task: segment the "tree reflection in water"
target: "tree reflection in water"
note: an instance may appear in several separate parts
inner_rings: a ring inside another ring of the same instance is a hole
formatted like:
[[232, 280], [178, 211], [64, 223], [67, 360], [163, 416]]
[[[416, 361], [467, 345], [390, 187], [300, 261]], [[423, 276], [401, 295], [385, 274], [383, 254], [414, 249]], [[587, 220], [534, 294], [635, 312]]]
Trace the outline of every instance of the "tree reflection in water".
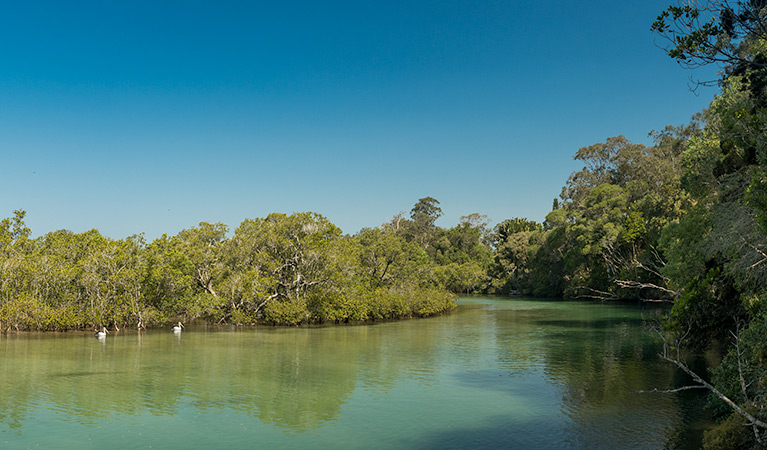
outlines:
[[[456, 313], [436, 318], [362, 326], [299, 328], [217, 329], [191, 323], [180, 338], [164, 331], [110, 334], [103, 347], [88, 334], [10, 334], [0, 338], [0, 421], [12, 434], [34, 433], [34, 420], [47, 410], [60, 422], [94, 429], [108, 421], [129, 423], [146, 417], [169, 418], [182, 414], [224, 420], [244, 413], [265, 426], [277, 426], [288, 440], [310, 431], [316, 445], [359, 434], [359, 440], [378, 435], [381, 449], [405, 444], [429, 448], [457, 446], [491, 447], [500, 443], [523, 445], [530, 439], [549, 445], [566, 444], [572, 448], [649, 448], [665, 442], [672, 449], [694, 444], [701, 434], [693, 429], [703, 422], [697, 412], [701, 396], [635, 394], [639, 390], [671, 387], [680, 383], [673, 368], [658, 359], [659, 344], [644, 325], [656, 319], [662, 311], [622, 305], [466, 298]], [[388, 435], [399, 441], [383, 441]]]

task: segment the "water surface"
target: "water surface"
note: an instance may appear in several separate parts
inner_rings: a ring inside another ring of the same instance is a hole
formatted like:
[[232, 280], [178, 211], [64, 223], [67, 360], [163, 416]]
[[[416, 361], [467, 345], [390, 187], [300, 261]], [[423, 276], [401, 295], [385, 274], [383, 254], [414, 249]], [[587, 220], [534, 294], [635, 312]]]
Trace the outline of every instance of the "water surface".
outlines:
[[662, 311], [630, 305], [474, 297], [459, 300], [459, 309], [446, 316], [373, 325], [317, 328], [218, 328], [190, 325], [179, 336], [165, 330], [111, 334], [103, 341], [84, 333], [7, 335], [0, 339], [0, 448], [198, 448], [233, 446], [292, 448], [370, 448], [377, 449], [509, 448], [616, 449], [696, 448], [699, 440], [701, 395], [636, 394], [635, 390], [668, 389], [685, 381], [656, 355], [661, 346], [647, 326], [657, 319]]

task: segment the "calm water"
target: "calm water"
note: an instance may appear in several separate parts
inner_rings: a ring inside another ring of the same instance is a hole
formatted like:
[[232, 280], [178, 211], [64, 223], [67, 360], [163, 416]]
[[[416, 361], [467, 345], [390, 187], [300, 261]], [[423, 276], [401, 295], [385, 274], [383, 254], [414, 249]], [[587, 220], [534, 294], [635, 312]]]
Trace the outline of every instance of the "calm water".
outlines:
[[266, 328], [248, 329], [189, 327], [178, 337], [167, 331], [111, 334], [101, 342], [90, 334], [38, 334], [0, 337], [0, 448], [207, 448], [224, 446], [275, 448], [393, 448], [645, 449], [697, 447], [700, 395], [637, 394], [632, 391], [671, 387], [684, 380], [657, 356], [659, 345], [645, 326], [661, 315], [658, 310], [636, 306], [512, 299], [471, 298], [459, 300], [460, 307], [448, 316], [367, 326], [285, 329]]

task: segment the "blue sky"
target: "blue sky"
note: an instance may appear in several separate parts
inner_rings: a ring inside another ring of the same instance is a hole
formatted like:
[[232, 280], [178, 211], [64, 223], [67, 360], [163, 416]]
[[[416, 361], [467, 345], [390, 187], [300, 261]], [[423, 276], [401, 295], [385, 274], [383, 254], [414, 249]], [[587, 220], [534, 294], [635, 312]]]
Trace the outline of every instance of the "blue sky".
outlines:
[[0, 161], [0, 217], [11, 217], [13, 209], [25, 209], [34, 236], [62, 228], [78, 232], [94, 228], [115, 239], [142, 232], [150, 239], [197, 225], [199, 221], [224, 222], [233, 229], [245, 218], [263, 217], [271, 212], [316, 211], [349, 233], [381, 224], [427, 195], [438, 199], [445, 214], [438, 224], [451, 227], [464, 215], [478, 211], [495, 222], [518, 216], [542, 221], [571, 171], [581, 168], [571, 158], [577, 149], [622, 133], [635, 142], [648, 143], [647, 133], [666, 124], [682, 124], [709, 103], [715, 90], [704, 88], [697, 96], [688, 90], [689, 76], [712, 77], [683, 70], [656, 47], [649, 25], [669, 1], [443, 1], [332, 2], [5, 2], [0, 8]]

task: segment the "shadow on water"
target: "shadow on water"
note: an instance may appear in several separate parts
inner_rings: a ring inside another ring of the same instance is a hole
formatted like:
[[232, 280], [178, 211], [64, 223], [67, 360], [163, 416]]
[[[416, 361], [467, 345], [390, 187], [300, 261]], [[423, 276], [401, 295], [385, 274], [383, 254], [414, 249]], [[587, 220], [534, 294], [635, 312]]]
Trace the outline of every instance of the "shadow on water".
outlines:
[[579, 329], [608, 330], [612, 330], [619, 326], [641, 327], [647, 325], [647, 320], [642, 318], [636, 318], [607, 318], [588, 320], [554, 319], [534, 319], [533, 323], [538, 326], [545, 327]]
[[443, 430], [429, 434], [415, 442], [402, 442], [402, 448], [411, 448], [424, 450], [451, 449], [528, 449], [567, 448], [556, 432], [552, 434], [551, 430], [556, 430], [556, 425], [550, 421], [541, 421], [524, 424], [512, 423], [507, 416], [496, 416], [488, 418], [482, 426]]
[[[423, 450], [462, 449], [523, 449], [527, 450], [550, 449], [594, 450], [655, 450], [660, 448], [657, 442], [647, 439], [638, 434], [617, 435], [613, 430], [597, 430], [566, 426], [560, 420], [544, 419], [521, 423], [510, 420], [505, 416], [489, 417], [482, 426], [456, 428], [430, 433], [414, 442], [401, 442], [402, 448], [411, 448]], [[670, 450], [691, 450], [699, 448], [699, 442], [684, 440], [689, 437], [681, 434], [672, 436], [670, 441], [663, 448]]]

